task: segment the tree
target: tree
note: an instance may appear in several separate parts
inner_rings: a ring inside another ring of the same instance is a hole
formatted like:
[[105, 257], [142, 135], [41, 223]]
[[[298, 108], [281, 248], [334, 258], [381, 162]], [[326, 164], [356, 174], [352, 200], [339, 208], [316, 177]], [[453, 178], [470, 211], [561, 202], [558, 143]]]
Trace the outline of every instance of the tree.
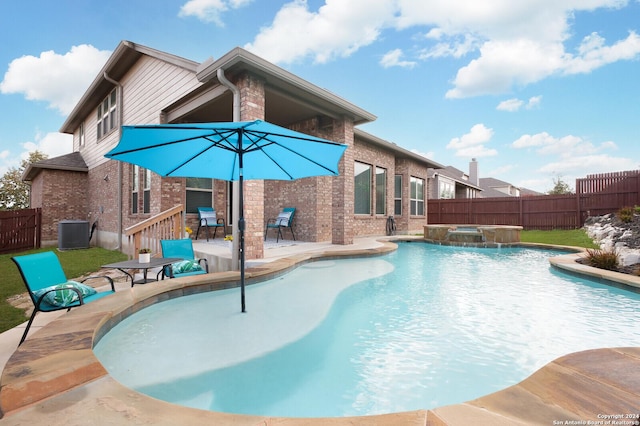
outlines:
[[564, 182], [560, 176], [553, 179], [554, 185], [553, 189], [547, 192], [548, 195], [557, 195], [574, 194], [573, 190], [568, 183]]
[[28, 159], [22, 160], [19, 168], [11, 167], [0, 179], [0, 210], [16, 210], [28, 208], [30, 203], [29, 196], [30, 185], [22, 181], [22, 176], [25, 170], [30, 164], [41, 161], [49, 157], [45, 154], [37, 150], [29, 153]]

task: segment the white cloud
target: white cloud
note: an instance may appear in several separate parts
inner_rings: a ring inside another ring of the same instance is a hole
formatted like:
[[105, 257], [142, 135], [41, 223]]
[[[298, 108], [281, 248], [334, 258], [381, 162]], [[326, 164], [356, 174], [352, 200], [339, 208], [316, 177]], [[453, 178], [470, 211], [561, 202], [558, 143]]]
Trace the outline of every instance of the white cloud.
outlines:
[[538, 95], [540, 96], [535, 96], [530, 98], [526, 106], [527, 109], [533, 109], [539, 107], [541, 103], [542, 99], [542, 95]]
[[405, 61], [401, 60], [403, 53], [401, 49], [396, 49], [386, 53], [381, 59], [380, 64], [385, 68], [394, 67], [413, 68], [416, 64], [416, 62], [410, 61]]
[[193, 16], [202, 21], [208, 23], [213, 23], [223, 28], [224, 24], [221, 15], [230, 9], [237, 9], [246, 6], [254, 0], [190, 0], [182, 6], [178, 15], [180, 17], [186, 17]]
[[493, 129], [488, 128], [482, 124], [476, 124], [471, 128], [470, 132], [460, 137], [451, 139], [445, 148], [457, 150], [456, 151], [455, 155], [461, 157], [469, 157], [474, 158], [492, 156], [497, 155], [497, 150], [485, 147], [485, 144], [490, 141], [493, 135]]
[[307, 2], [302, 0], [294, 0], [281, 8], [270, 26], [262, 28], [252, 43], [247, 44], [245, 48], [273, 62], [280, 63], [291, 63], [308, 57], [317, 63], [324, 63], [339, 57], [347, 57], [362, 47], [370, 44], [377, 40], [383, 28], [387, 27], [393, 18], [395, 11], [394, 3], [384, 0], [326, 0], [325, 4], [315, 12], [309, 10]]
[[[72, 135], [56, 132], [52, 132], [36, 138], [36, 142], [35, 149], [47, 154], [48, 158], [52, 158], [71, 153], [73, 150], [73, 137]], [[33, 151], [33, 149], [29, 149], [28, 152]]]
[[540, 172], [558, 175], [570, 174], [577, 177], [583, 177], [588, 174], [607, 173], [615, 171], [633, 170], [637, 168], [637, 163], [629, 158], [615, 157], [605, 154], [589, 155], [566, 158], [561, 161], [549, 163], [539, 169]]
[[569, 135], [558, 138], [551, 135], [546, 132], [542, 132], [534, 135], [523, 135], [511, 144], [512, 147], [517, 149], [528, 148], [536, 148], [535, 152], [541, 155], [554, 155], [564, 159], [576, 158], [582, 156], [595, 154], [603, 151], [614, 150], [618, 148], [613, 141], [607, 141], [598, 145], [596, 145], [589, 141], [577, 136]]
[[630, 60], [636, 58], [640, 55], [640, 37], [635, 32], [631, 31], [626, 39], [621, 40], [610, 46], [605, 46], [605, 39], [595, 32], [584, 38], [578, 50], [578, 55], [569, 57], [566, 62], [563, 68], [563, 73], [567, 74], [588, 73], [595, 69], [608, 64], [623, 60]]
[[[455, 38], [449, 41], [441, 42], [430, 48], [424, 49], [419, 58], [423, 60], [431, 58], [438, 58], [447, 57], [460, 58], [479, 48], [478, 42], [471, 34], [465, 34], [461, 40]], [[441, 34], [430, 32], [426, 35], [426, 38], [440, 37]]]
[[112, 52], [99, 50], [90, 45], [72, 46], [70, 51], [62, 55], [58, 54], [53, 51], [42, 52], [39, 57], [27, 55], [12, 61], [0, 85], [0, 92], [5, 94], [16, 93], [23, 93], [28, 100], [45, 101], [51, 109], [56, 109], [63, 115], [69, 114], [77, 102], [109, 57]]
[[[383, 67], [396, 66], [412, 67], [416, 61], [450, 57], [458, 59], [476, 52], [476, 57], [458, 69], [451, 89], [445, 94], [449, 98], [462, 98], [488, 94], [498, 94], [539, 81], [553, 75], [584, 73], [613, 62], [637, 58], [640, 54], [640, 37], [632, 31], [627, 38], [608, 45], [600, 35], [594, 33], [585, 38], [575, 53], [567, 52], [565, 45], [571, 38], [571, 22], [576, 12], [607, 8], [621, 8], [627, 6], [628, 0], [570, 0], [563, 2], [552, 0], [521, 0], [516, 2], [508, 0], [436, 0], [425, 2], [410, 0], [327, 0], [317, 11], [311, 10], [306, 0], [293, 0], [282, 7], [269, 26], [262, 28], [254, 40], [244, 47], [271, 61], [279, 63], [292, 63], [310, 57], [315, 63], [323, 63], [341, 57], [347, 57], [362, 47], [373, 44], [384, 36], [384, 31], [416, 29], [424, 34], [415, 47], [415, 57], [400, 58], [395, 50], [391, 50], [380, 63]], [[200, 6], [208, 4], [209, 8], [220, 13], [230, 6], [223, 0], [193, 0], [184, 5]]]
[[521, 100], [516, 98], [512, 98], [501, 102], [500, 103], [496, 108], [498, 110], [512, 112], [518, 111], [524, 104], [524, 101]]

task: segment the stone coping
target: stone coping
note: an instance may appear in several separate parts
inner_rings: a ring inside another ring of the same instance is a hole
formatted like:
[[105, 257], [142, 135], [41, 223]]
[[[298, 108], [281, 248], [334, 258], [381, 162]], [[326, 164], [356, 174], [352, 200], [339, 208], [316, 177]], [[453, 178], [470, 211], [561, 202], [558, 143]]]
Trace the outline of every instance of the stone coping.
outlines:
[[[229, 414], [188, 408], [157, 400], [124, 387], [112, 378], [96, 358], [92, 350], [94, 343], [115, 324], [130, 314], [160, 301], [189, 294], [239, 286], [239, 272], [223, 272], [175, 279], [119, 291], [114, 295], [71, 310], [38, 331], [16, 350], [7, 363], [0, 380], [0, 407], [3, 424], [142, 424], [291, 425], [469, 425], [504, 425], [555, 424], [552, 422], [603, 420], [598, 416], [637, 413], [640, 394], [640, 348], [611, 348], [585, 351], [567, 355], [551, 362], [518, 384], [469, 402], [432, 409], [374, 416], [321, 419], [277, 418]], [[380, 255], [396, 249], [396, 244], [382, 240], [383, 245], [377, 248], [349, 251], [331, 251], [287, 257], [247, 270], [246, 277], [249, 284], [280, 275], [300, 264], [318, 259]], [[608, 279], [610, 273], [589, 271], [571, 259], [581, 253], [572, 253], [552, 260], [554, 266]]]

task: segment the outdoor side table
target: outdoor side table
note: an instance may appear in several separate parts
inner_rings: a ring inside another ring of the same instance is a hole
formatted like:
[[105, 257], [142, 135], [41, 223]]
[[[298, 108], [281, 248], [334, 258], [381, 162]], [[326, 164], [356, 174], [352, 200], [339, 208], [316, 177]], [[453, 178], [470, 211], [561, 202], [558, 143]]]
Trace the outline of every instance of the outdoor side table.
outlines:
[[[113, 263], [112, 264], [102, 265], [102, 268], [107, 268], [118, 269], [130, 278], [132, 287], [136, 284], [144, 284], [149, 282], [158, 281], [154, 278], [148, 278], [148, 270], [158, 267], [164, 267], [184, 259], [178, 258], [156, 258], [152, 257], [150, 262], [141, 263], [137, 259]], [[127, 270], [135, 270], [137, 269], [143, 271], [143, 280], [134, 280], [134, 275]]]

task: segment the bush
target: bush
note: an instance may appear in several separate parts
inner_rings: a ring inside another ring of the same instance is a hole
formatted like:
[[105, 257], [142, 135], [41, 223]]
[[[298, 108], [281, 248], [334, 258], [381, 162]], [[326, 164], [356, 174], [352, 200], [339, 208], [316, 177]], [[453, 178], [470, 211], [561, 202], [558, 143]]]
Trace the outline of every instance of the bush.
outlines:
[[619, 258], [618, 254], [615, 249], [606, 250], [598, 249], [587, 249], [587, 255], [586, 260], [589, 266], [607, 270], [617, 270], [619, 263]]
[[622, 222], [627, 223], [631, 222], [633, 219], [634, 213], [634, 209], [630, 207], [621, 207], [616, 214], [617, 216]]

